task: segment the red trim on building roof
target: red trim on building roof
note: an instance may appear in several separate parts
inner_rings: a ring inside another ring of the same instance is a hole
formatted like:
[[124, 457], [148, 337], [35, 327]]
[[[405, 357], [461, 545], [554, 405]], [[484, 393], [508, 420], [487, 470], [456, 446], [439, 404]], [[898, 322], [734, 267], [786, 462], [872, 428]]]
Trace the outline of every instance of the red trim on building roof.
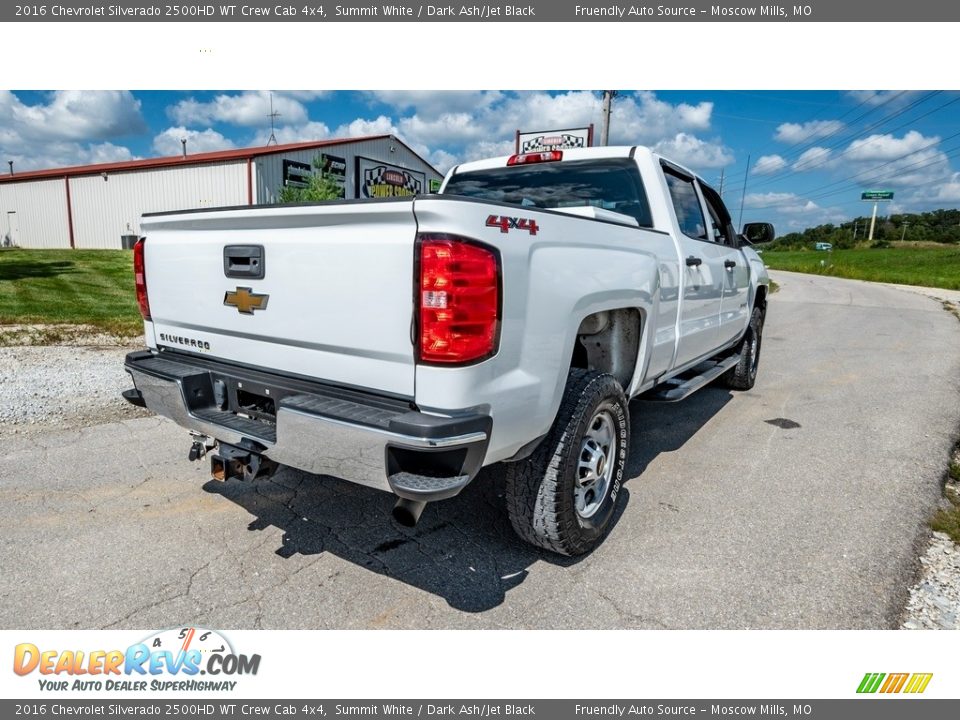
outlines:
[[214, 163], [235, 160], [250, 160], [256, 157], [283, 152], [314, 149], [333, 145], [348, 144], [390, 138], [389, 134], [350, 138], [344, 138], [247, 148], [183, 155], [108, 163], [20, 172], [0, 176], [0, 183], [14, 182], [27, 180], [95, 175], [107, 172], [119, 172]]

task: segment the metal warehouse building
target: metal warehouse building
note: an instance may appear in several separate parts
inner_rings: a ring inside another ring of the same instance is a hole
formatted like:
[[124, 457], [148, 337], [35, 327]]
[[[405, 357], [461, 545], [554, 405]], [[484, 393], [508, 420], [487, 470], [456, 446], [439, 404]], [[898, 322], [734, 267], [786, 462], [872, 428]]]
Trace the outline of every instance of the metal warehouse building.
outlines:
[[284, 185], [304, 186], [318, 158], [325, 173], [340, 185], [343, 198], [372, 198], [427, 193], [437, 189], [442, 175], [395, 136], [383, 135], [260, 147], [0, 175], [0, 240], [26, 248], [121, 248], [123, 235], [138, 235], [140, 216], [148, 212], [273, 203]]

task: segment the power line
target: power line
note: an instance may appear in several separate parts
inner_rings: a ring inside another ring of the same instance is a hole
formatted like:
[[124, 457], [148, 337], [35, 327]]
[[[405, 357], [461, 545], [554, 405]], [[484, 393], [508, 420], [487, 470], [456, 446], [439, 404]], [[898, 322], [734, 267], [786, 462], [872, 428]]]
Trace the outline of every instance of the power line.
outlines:
[[[826, 184], [807, 191], [806, 198], [812, 200], [819, 199], [841, 193], [857, 187], [859, 182], [827, 193], [815, 194], [828, 188], [872, 173], [881, 168], [892, 164], [915, 154], [929, 149], [936, 145], [959, 136], [960, 133], [956, 133], [942, 140], [931, 143], [873, 167], [867, 169], [841, 180]], [[908, 168], [920, 165], [917, 169], [934, 166], [954, 156], [944, 151], [940, 151], [944, 156], [931, 159], [925, 158], [901, 167], [891, 169], [892, 174], [888, 176], [884, 175], [880, 177], [872, 179], [872, 182], [878, 182], [894, 178]], [[927, 113], [923, 117], [954, 103], [960, 101], [960, 96]], [[850, 147], [844, 152], [830, 159], [835, 160], [851, 152], [854, 148]], [[893, 130], [900, 129], [906, 124], [910, 124], [921, 118], [915, 118]], [[957, 149], [953, 148], [950, 152]]]
[[[952, 158], [960, 156], [960, 146], [956, 146], [948, 151], [943, 151], [943, 156], [932, 159], [923, 159], [898, 168], [891, 169], [889, 175], [885, 175], [875, 178], [875, 182], [882, 182], [890, 180], [901, 174], [903, 170], [913, 167], [915, 171], [934, 166]], [[862, 187], [862, 183], [854, 183], [847, 186], [830, 191], [817, 194], [817, 189], [801, 197], [791, 198], [789, 201], [802, 200], [812, 201], [850, 192]], [[942, 182], [944, 178], [935, 178], [929, 181], [910, 185], [906, 189], [912, 189]], [[750, 207], [754, 210], [776, 208], [788, 202], [785, 198], [784, 202]]]
[[[826, 146], [818, 145], [816, 141], [801, 148], [794, 159], [799, 160], [803, 153], [815, 146], [822, 147], [826, 150], [834, 150], [846, 143], [851, 144], [868, 133], [878, 128], [891, 119], [906, 112], [943, 91], [933, 91], [903, 108], [888, 114], [870, 123], [863, 128], [852, 133], [846, 134], [835, 142]], [[758, 182], [755, 187], [763, 187], [778, 182], [802, 171], [806, 171], [824, 165], [826, 160], [820, 163], [807, 165], [799, 170], [794, 167], [773, 174]], [[869, 111], [858, 116], [852, 122], [858, 121], [884, 105], [879, 105]], [[885, 106], [907, 91], [903, 91], [885, 100]], [[914, 122], [920, 118], [915, 118], [907, 122], [907, 124]], [[816, 139], [820, 141], [825, 140], [828, 136]], [[789, 152], [787, 157], [781, 156], [784, 160], [788, 160]], [[829, 135], [836, 135], [839, 131]]]

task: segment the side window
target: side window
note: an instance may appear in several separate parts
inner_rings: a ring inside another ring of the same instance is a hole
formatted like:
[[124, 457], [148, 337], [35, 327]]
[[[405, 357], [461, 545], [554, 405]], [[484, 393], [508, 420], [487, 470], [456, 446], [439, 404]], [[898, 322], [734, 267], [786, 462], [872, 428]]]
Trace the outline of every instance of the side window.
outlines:
[[700, 187], [706, 202], [711, 221], [709, 231], [712, 235], [711, 239], [726, 245], [735, 246], [734, 230], [731, 217], [718, 193], [710, 187], [701, 182]]
[[697, 239], [708, 240], [707, 232], [701, 205], [692, 179], [683, 177], [664, 167], [664, 172], [674, 208], [680, 229], [684, 234]]

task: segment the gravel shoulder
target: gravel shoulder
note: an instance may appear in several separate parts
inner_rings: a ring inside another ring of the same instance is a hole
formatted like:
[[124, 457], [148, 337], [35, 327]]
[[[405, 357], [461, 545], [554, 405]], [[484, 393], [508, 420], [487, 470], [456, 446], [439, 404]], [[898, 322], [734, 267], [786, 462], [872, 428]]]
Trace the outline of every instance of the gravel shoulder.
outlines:
[[120, 393], [132, 385], [129, 376], [123, 369], [123, 358], [129, 351], [141, 347], [141, 343], [121, 344], [108, 338], [96, 338], [107, 344], [85, 345], [22, 346], [0, 347], [0, 436], [39, 432], [51, 429], [72, 429], [149, 415], [148, 411], [132, 406], [121, 398]]

